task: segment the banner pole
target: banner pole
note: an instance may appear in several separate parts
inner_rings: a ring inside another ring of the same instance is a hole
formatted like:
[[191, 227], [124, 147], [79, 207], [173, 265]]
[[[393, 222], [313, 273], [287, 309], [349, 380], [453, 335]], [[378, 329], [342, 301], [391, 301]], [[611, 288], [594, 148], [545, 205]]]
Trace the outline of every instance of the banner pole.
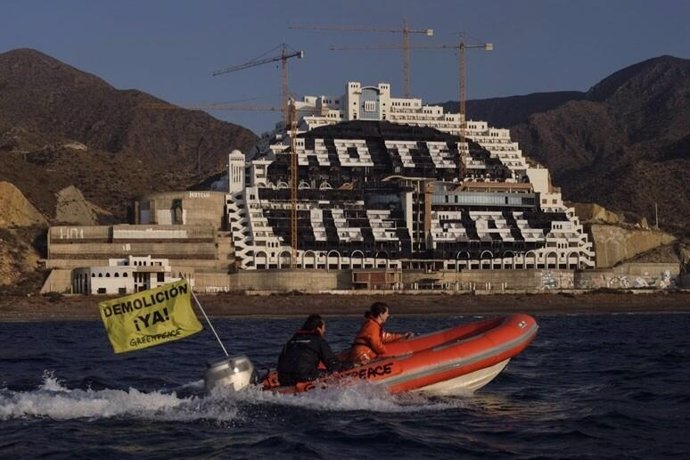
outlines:
[[216, 339], [220, 345], [226, 357], [230, 357], [226, 349], [207, 315], [205, 311], [201, 305], [193, 290], [190, 289], [191, 294], [202, 313], [211, 330], [215, 336]]

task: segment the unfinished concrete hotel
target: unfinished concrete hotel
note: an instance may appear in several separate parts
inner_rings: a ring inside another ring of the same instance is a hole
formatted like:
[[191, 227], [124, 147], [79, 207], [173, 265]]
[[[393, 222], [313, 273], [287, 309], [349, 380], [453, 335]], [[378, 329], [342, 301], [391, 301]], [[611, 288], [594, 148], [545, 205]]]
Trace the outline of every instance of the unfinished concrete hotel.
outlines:
[[[559, 188], [552, 187], [547, 169], [527, 161], [507, 130], [489, 127], [486, 122], [464, 121], [459, 114], [444, 113], [442, 107], [423, 105], [421, 100], [391, 98], [389, 85], [364, 86], [351, 81], [341, 97], [307, 97], [294, 103], [298, 128], [278, 133], [250, 160], [238, 150], [229, 155], [227, 219], [232, 235], [236, 265], [241, 270], [294, 268], [335, 270], [379, 268], [437, 270], [506, 269], [583, 269], [595, 266], [593, 247], [573, 210], [564, 205]], [[296, 151], [296, 191], [292, 190], [291, 152]]]

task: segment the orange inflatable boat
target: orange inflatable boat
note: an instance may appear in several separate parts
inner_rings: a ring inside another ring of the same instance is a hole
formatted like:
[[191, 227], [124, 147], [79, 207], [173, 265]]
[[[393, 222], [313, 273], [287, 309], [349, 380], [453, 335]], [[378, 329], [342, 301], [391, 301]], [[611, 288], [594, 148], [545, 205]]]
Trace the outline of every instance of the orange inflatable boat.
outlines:
[[525, 314], [516, 314], [508, 316], [474, 322], [396, 342], [386, 344], [388, 353], [364, 365], [330, 375], [316, 381], [300, 383], [294, 386], [279, 386], [274, 372], [262, 381], [263, 389], [283, 393], [297, 393], [325, 387], [346, 385], [356, 382], [364, 381], [384, 387], [391, 393], [418, 391], [431, 394], [444, 395], [471, 392], [486, 385], [502, 371], [510, 360], [524, 350], [536, 336], [538, 326], [534, 318]]

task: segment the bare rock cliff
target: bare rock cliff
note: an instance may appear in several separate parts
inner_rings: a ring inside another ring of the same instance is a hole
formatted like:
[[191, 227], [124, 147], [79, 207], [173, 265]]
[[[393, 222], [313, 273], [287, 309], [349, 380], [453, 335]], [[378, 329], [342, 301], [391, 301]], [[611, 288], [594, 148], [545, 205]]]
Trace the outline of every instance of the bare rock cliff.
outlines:
[[47, 222], [43, 215], [36, 209], [12, 183], [0, 181], [0, 286], [14, 285], [28, 274], [34, 273], [38, 265], [40, 255], [31, 243], [41, 231], [47, 227]]
[[33, 225], [46, 226], [47, 222], [41, 213], [29, 202], [18, 188], [11, 183], [0, 180], [0, 197], [3, 197], [0, 201], [0, 228], [21, 227], [29, 226]]
[[70, 185], [60, 191], [57, 195], [57, 203], [55, 217], [55, 221], [63, 224], [84, 225], [98, 225], [99, 221], [99, 216], [112, 216], [109, 212], [93, 204], [86, 200], [80, 190], [72, 185]]

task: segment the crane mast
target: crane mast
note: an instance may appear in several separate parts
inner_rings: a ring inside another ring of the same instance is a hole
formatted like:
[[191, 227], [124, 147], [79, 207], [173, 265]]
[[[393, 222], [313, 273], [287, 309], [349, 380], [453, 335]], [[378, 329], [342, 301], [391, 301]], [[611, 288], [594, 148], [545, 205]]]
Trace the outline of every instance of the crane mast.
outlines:
[[291, 214], [290, 231], [292, 255], [291, 260], [291, 268], [295, 268], [297, 256], [297, 221], [298, 223], [297, 206], [298, 180], [299, 179], [298, 170], [298, 155], [296, 149], [297, 122], [295, 102], [291, 100], [289, 105], [290, 135], [290, 163], [291, 185]]
[[[464, 34], [461, 34], [460, 42], [456, 45], [449, 48], [457, 48], [458, 52], [459, 80], [459, 93], [458, 110], [461, 121], [461, 125], [459, 131], [459, 145], [465, 142], [467, 126], [466, 101], [466, 60], [465, 53], [467, 49], [482, 49], [486, 51], [493, 51], [493, 43], [485, 43], [477, 45], [467, 45], [464, 41]], [[464, 177], [465, 171], [464, 162], [462, 156], [459, 150], [459, 180], [462, 181]]]

